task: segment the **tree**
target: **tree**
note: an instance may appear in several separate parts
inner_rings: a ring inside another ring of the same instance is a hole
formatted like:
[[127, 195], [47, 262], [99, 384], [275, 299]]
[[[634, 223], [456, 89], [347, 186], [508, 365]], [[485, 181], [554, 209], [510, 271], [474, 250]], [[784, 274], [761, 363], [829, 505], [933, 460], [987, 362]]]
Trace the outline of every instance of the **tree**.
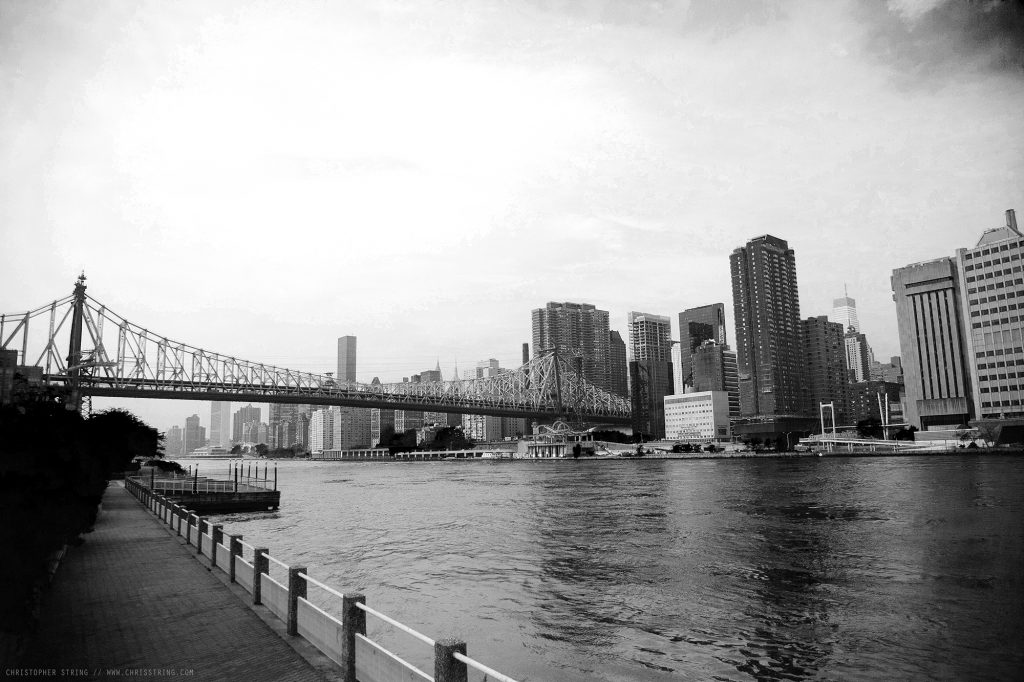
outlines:
[[232, 446], [232, 447], [229, 454], [241, 454], [242, 452], [242, 447], [240, 444], [236, 444]]
[[883, 437], [883, 431], [881, 422], [879, 418], [872, 416], [857, 423], [857, 429], [858, 435], [862, 438], [872, 438], [879, 439]]
[[472, 449], [475, 444], [473, 440], [466, 437], [464, 431], [459, 427], [446, 427], [437, 431], [432, 447], [441, 450], [465, 450]]
[[261, 457], [266, 457], [268, 453], [268, 446], [263, 443], [258, 443], [255, 447], [256, 454]]
[[720, 450], [719, 449], [719, 448], [712, 443], [710, 443], [705, 446], [705, 451], [710, 453], [714, 453]]

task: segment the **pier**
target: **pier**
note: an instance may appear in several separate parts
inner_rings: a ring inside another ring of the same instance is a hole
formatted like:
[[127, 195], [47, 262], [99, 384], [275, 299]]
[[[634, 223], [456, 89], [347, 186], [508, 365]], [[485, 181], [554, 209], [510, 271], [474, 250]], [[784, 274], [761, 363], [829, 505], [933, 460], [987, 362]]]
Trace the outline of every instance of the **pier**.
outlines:
[[268, 511], [278, 510], [282, 493], [277, 488], [277, 470], [275, 466], [271, 480], [268, 466], [264, 466], [262, 479], [257, 465], [256, 476], [252, 476], [251, 465], [247, 471], [235, 462], [228, 467], [228, 478], [222, 479], [198, 475], [198, 466], [189, 474], [158, 471], [154, 468], [142, 474], [126, 473], [125, 484], [131, 491], [138, 487], [163, 496], [169, 500], [200, 514]]

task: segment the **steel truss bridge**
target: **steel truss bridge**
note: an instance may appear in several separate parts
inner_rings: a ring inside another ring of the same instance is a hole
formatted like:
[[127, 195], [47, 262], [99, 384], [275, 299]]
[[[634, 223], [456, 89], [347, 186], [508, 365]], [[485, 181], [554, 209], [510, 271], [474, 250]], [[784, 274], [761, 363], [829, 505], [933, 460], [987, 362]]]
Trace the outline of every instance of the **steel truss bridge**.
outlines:
[[71, 295], [25, 313], [0, 314], [0, 349], [18, 351], [18, 365], [41, 368], [44, 384], [65, 387], [78, 407], [87, 396], [190, 400], [313, 404], [534, 418], [546, 421], [560, 419], [574, 423], [630, 424], [631, 410], [627, 400], [594, 386], [575, 372], [573, 358], [549, 351], [518, 368], [489, 378], [435, 382], [372, 384], [338, 382], [331, 376], [287, 369], [220, 354], [175, 341], [134, 324], [86, 294], [84, 273], [78, 280]]

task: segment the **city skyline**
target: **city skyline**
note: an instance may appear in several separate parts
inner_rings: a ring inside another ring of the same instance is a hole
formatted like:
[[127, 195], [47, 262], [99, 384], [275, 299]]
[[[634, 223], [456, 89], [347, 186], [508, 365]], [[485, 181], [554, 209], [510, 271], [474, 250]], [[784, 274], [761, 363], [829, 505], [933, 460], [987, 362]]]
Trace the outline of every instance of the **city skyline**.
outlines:
[[[18, 312], [68, 294], [79, 271], [86, 270], [92, 296], [157, 333], [224, 354], [301, 370], [333, 371], [338, 336], [359, 337], [359, 380], [400, 380], [440, 361], [443, 373], [493, 356], [505, 367], [519, 366], [521, 343], [530, 339], [529, 312], [549, 301], [584, 301], [609, 312], [610, 328], [624, 336], [627, 312], [638, 309], [673, 318], [688, 308], [724, 301], [729, 340], [735, 339], [728, 267], [730, 249], [760, 234], [776, 234], [798, 253], [801, 316], [827, 315], [848, 282], [863, 331], [879, 359], [900, 354], [889, 276], [894, 268], [955, 251], [998, 224], [1002, 210], [1024, 206], [1024, 138], [1018, 122], [1024, 87], [1012, 26], [1002, 9], [906, 0], [876, 7], [856, 2], [643, 7], [508, 5], [449, 7], [287, 4], [146, 6], [0, 3], [0, 239], [0, 312]], [[200, 406], [96, 400], [96, 407], [123, 404], [153, 424], [179, 424]]]

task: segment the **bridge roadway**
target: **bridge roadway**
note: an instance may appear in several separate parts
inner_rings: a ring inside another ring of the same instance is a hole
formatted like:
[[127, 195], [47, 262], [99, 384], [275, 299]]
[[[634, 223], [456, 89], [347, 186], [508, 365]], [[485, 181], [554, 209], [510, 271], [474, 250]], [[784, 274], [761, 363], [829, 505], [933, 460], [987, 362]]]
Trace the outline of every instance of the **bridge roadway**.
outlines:
[[120, 484], [113, 483], [107, 488], [94, 532], [85, 535], [84, 545], [70, 548], [43, 599], [39, 627], [17, 667], [46, 669], [59, 678], [62, 670], [88, 670], [85, 679], [150, 679], [170, 676], [199, 680], [341, 680], [340, 669], [301, 638], [285, 638], [283, 625], [262, 606], [246, 606], [242, 587], [229, 585], [226, 578], [204, 566], [191, 549], [154, 519]]

